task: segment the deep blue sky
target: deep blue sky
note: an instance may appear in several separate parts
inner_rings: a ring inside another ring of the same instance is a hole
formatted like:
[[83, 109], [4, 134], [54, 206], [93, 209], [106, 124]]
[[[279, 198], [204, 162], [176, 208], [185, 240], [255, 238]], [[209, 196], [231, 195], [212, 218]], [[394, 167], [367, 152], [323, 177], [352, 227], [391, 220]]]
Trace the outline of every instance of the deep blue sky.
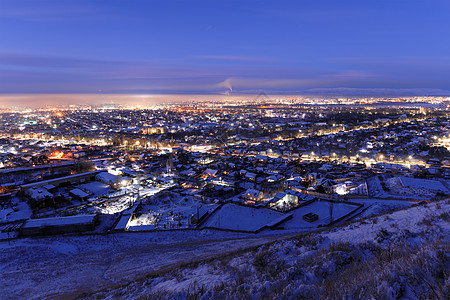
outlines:
[[232, 89], [234, 93], [255, 93], [261, 90], [271, 93], [306, 94], [317, 93], [354, 94], [423, 94], [450, 95], [450, 0], [385, 0], [231, 1], [194, 1], [106, 0], [102, 1], [64, 0], [45, 1], [27, 0], [0, 0], [0, 93], [225, 93]]

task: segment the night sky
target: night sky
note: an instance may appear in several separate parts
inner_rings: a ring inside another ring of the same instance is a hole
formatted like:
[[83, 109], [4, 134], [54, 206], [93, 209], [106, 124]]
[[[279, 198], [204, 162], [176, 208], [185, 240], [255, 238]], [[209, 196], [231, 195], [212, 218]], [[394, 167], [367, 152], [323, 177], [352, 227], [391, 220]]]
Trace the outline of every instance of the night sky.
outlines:
[[0, 94], [46, 93], [69, 94], [226, 94], [250, 94], [264, 91], [269, 94], [361, 94], [450, 95], [450, 0], [386, 0], [366, 1], [362, 0], [258, 1], [135, 1], [81, 1], [57, 0], [53, 1], [17, 0], [0, 0]]

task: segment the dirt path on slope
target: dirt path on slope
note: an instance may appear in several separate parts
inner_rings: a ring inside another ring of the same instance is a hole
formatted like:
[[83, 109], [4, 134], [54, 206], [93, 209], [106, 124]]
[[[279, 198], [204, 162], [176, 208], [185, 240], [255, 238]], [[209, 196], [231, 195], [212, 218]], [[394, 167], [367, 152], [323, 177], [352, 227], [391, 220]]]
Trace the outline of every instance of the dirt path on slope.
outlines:
[[59, 253], [52, 250], [47, 246], [40, 243], [1, 249], [0, 260], [0, 285], [3, 292], [0, 299], [40, 299], [44, 298], [65, 299], [72, 298], [84, 293], [90, 293], [107, 288], [120, 286], [143, 277], [189, 263], [208, 259], [264, 244], [282, 238], [279, 236], [260, 237], [217, 241], [205, 241], [174, 243], [165, 245], [132, 243], [106, 249], [78, 252], [74, 254]]

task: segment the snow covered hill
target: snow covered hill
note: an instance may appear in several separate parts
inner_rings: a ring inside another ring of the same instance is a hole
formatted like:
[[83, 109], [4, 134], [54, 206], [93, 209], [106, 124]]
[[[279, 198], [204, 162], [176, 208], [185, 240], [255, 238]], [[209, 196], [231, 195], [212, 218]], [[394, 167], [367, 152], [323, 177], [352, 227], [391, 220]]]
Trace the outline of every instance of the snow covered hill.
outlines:
[[245, 296], [273, 298], [283, 297], [306, 298], [394, 298], [398, 297], [442, 299], [449, 291], [449, 244], [450, 200], [403, 209], [390, 214], [358, 220], [341, 226], [308, 233], [286, 235], [286, 231], [253, 234], [208, 230], [188, 230], [165, 232], [120, 233], [115, 235], [59, 236], [40, 238], [29, 238], [0, 242], [0, 299], [96, 298], [185, 298], [189, 296], [211, 298], [241, 298]]
[[175, 268], [165, 273], [156, 274], [124, 286], [82, 296], [86, 298], [131, 299], [163, 298], [172, 299], [198, 298], [203, 299], [280, 298], [307, 299], [448, 299], [450, 290], [449, 270], [450, 266], [450, 200], [444, 200], [439, 202], [417, 206], [381, 216], [360, 220], [343, 226], [280, 240], [242, 252], [182, 267]]

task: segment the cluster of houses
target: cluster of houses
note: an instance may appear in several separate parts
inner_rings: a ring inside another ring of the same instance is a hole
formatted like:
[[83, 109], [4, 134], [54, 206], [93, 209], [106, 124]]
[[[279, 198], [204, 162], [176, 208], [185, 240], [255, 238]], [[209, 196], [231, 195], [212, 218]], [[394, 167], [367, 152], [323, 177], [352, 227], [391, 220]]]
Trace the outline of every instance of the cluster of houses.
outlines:
[[173, 195], [190, 196], [204, 203], [235, 203], [255, 207], [263, 206], [281, 211], [287, 211], [317, 197], [330, 197], [370, 196], [365, 179], [378, 175], [399, 176], [403, 178], [450, 179], [450, 152], [439, 141], [450, 132], [450, 120], [446, 114], [420, 113], [413, 111], [370, 114], [365, 120], [362, 114], [355, 114], [355, 118], [350, 118], [352, 111], [314, 110], [301, 111], [286, 109], [242, 109], [212, 110], [184, 107], [156, 110], [100, 110], [66, 111], [60, 115], [50, 115], [46, 112], [39, 112], [28, 117], [8, 116], [0, 120], [5, 133], [0, 140], [0, 193], [11, 195], [16, 192], [33, 210], [42, 211], [48, 208], [62, 208], [109, 199], [139, 192], [145, 186], [168, 188]]

